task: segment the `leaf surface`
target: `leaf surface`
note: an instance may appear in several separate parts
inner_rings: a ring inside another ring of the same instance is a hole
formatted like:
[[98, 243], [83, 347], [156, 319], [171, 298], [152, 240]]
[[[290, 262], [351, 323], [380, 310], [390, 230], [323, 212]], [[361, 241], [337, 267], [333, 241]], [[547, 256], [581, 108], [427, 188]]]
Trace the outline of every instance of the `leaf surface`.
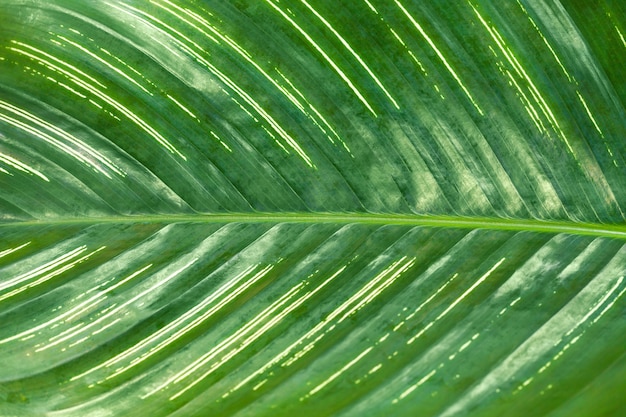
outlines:
[[619, 415], [626, 411], [621, 393], [626, 389], [626, 266], [625, 186], [626, 8], [620, 2], [600, 1], [589, 4], [572, 0], [429, 2], [366, 0], [339, 5], [330, 1], [105, 1], [99, 2], [4, 0], [0, 10], [0, 415], [95, 416], [142, 414], [151, 416], [404, 415], [436, 416]]

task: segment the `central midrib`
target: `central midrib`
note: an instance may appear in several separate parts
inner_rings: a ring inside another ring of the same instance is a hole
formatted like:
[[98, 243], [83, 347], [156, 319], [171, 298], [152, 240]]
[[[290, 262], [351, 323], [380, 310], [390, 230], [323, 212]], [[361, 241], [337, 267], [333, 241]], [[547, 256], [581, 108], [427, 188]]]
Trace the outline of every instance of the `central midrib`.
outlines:
[[288, 223], [365, 224], [419, 226], [524, 231], [551, 233], [562, 233], [626, 239], [626, 224], [604, 224], [518, 219], [504, 219], [481, 217], [461, 217], [394, 214], [346, 213], [280, 213], [252, 212], [250, 213], [203, 214], [175, 214], [66, 218], [22, 221], [15, 221], [0, 223], [0, 227], [13, 226], [47, 226], [77, 224], [77, 225], [133, 223]]

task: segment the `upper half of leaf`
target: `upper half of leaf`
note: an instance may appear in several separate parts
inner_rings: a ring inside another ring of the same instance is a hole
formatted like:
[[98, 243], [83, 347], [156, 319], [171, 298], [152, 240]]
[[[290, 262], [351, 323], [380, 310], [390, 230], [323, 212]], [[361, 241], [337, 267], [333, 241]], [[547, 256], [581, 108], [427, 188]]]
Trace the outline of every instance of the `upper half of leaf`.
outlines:
[[184, 6], [170, 0], [93, 2], [5, 0], [0, 6], [0, 217], [5, 220], [106, 216], [125, 214], [216, 212], [370, 212], [551, 219], [591, 222], [623, 222], [626, 198], [626, 113], [624, 106], [626, 95], [626, 8], [621, 2], [533, 1], [402, 2], [395, 0], [361, 1], [193, 1]]

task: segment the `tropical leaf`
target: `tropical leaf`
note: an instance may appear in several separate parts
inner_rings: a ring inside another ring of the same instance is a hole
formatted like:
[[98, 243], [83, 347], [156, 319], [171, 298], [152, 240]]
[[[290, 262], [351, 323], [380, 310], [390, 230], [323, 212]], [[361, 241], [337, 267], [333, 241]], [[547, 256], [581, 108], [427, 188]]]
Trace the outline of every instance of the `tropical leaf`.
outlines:
[[616, 416], [626, 414], [626, 252], [625, 242], [626, 162], [626, 4], [618, 1], [533, 0], [464, 2], [379, 0], [338, 2], [320, 0], [144, 1], [3, 0], [0, 8], [0, 414], [4, 416], [197, 416], [360, 415], [429, 416], [482, 415]]

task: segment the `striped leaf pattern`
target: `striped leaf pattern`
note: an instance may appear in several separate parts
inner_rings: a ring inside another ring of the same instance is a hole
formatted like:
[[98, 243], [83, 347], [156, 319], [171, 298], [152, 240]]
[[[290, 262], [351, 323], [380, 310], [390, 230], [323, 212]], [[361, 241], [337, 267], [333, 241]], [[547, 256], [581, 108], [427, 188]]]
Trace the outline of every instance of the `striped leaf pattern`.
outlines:
[[626, 414], [626, 225], [626, 3], [606, 0], [474, 0], [458, 1], [362, 0], [338, 3], [328, 0], [106, 0], [97, 2], [2, 0], [0, 16], [0, 416], [463, 416], [614, 416]]

